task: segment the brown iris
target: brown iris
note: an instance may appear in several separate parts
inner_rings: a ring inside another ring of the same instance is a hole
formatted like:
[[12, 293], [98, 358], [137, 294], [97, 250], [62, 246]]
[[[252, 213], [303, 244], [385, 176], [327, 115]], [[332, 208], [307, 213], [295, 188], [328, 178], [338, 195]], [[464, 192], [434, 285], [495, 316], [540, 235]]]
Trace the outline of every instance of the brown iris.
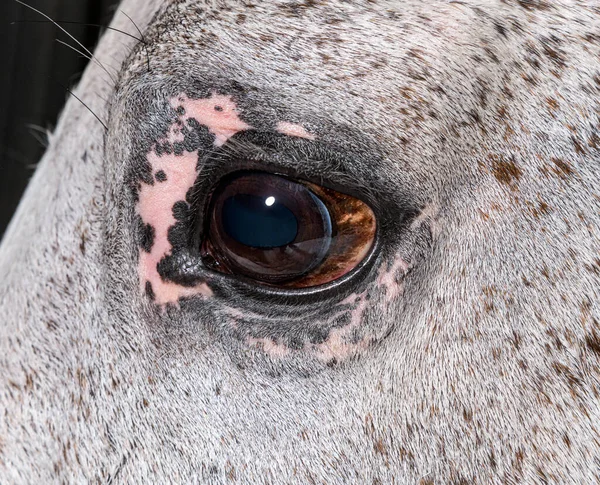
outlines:
[[202, 257], [207, 266], [222, 273], [240, 275], [272, 286], [299, 288], [322, 285], [339, 278], [353, 269], [367, 254], [373, 243], [376, 227], [375, 217], [371, 209], [357, 198], [311, 183], [262, 172], [237, 172], [224, 178], [213, 192], [209, 207], [206, 236], [202, 244]]

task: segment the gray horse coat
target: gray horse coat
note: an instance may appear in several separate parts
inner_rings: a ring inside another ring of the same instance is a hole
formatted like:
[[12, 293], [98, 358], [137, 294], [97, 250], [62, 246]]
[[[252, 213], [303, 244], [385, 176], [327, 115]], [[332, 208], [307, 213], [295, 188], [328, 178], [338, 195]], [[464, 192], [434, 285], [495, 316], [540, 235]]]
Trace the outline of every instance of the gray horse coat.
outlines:
[[[269, 1], [125, 0], [120, 7], [142, 29], [142, 43], [111, 31], [105, 37], [76, 92], [107, 125], [107, 131], [77, 100], [71, 99], [1, 246], [0, 437], [0, 483], [297, 483], [330, 484], [597, 483], [600, 479], [600, 192], [600, 8], [595, 0], [365, 1]], [[190, 241], [209, 185], [232, 167], [245, 164], [338, 188], [367, 202], [378, 218], [376, 244], [358, 269], [325, 289], [278, 291], [206, 268]], [[139, 35], [128, 19], [118, 12], [113, 27]]]

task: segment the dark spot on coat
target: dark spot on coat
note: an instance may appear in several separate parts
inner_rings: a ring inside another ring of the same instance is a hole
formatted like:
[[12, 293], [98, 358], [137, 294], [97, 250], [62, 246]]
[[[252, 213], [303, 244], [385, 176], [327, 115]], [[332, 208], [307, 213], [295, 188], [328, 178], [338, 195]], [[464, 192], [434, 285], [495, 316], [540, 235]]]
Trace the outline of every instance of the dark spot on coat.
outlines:
[[145, 293], [148, 298], [152, 301], [156, 300], [155, 299], [155, 293], [154, 293], [152, 285], [150, 281], [146, 281], [145, 286]]
[[286, 3], [282, 4], [279, 8], [283, 11], [285, 15], [292, 17], [300, 17], [309, 9], [317, 6], [322, 2], [315, 0], [304, 0], [304, 2], [296, 2]]
[[536, 467], [536, 472], [539, 478], [540, 483], [544, 485], [547, 485], [549, 482], [549, 480], [547, 475], [545, 471], [538, 467]]
[[515, 163], [514, 159], [507, 159], [501, 156], [495, 155], [490, 155], [491, 165], [491, 170], [496, 179], [502, 184], [511, 185], [519, 181], [523, 173], [521, 169]]
[[588, 272], [592, 273], [598, 276], [600, 276], [600, 258], [597, 258], [590, 264], [585, 263], [584, 266]]
[[513, 329], [513, 333], [512, 338], [509, 338], [509, 340], [514, 347], [517, 351], [521, 348], [522, 338], [519, 333], [514, 330]]
[[557, 46], [561, 43], [560, 39], [554, 36], [548, 37], [542, 37], [541, 42], [542, 42], [543, 50], [544, 54], [556, 65], [561, 68], [566, 65], [566, 54]]
[[[163, 281], [170, 281], [182, 286], [191, 287], [195, 286], [205, 281], [205, 278], [198, 274], [198, 262], [194, 258], [190, 256], [189, 251], [184, 250], [183, 245], [177, 247], [177, 251], [172, 254], [167, 255], [162, 258], [157, 265], [157, 270], [160, 276]], [[171, 230], [177, 226], [172, 226], [168, 234], [172, 236]]]
[[522, 276], [522, 280], [523, 284], [527, 287], [531, 287], [532, 285], [531, 281], [530, 281], [524, 276]]
[[165, 154], [169, 154], [173, 153], [173, 146], [170, 142], [167, 142], [163, 143], [156, 143], [154, 150], [157, 156], [161, 156]]
[[558, 101], [554, 98], [550, 97], [546, 97], [546, 101], [551, 115], [554, 116], [553, 113], [559, 109], [559, 105]]
[[571, 390], [575, 392], [577, 388], [580, 388], [583, 384], [581, 379], [579, 376], [575, 375], [571, 368], [559, 362], [553, 362], [552, 367], [556, 374], [564, 378], [568, 386]]
[[84, 231], [80, 234], [80, 243], [79, 247], [81, 254], [85, 256], [86, 250], [87, 237], [87, 233], [88, 232]]
[[550, 4], [544, 0], [518, 0], [518, 4], [523, 8], [529, 11], [540, 10], [547, 10], [550, 8]]
[[575, 149], [576, 153], [580, 155], [585, 155], [586, 153], [586, 151], [581, 142], [574, 137], [571, 137], [571, 140]]
[[189, 212], [189, 208], [188, 204], [184, 201], [178, 201], [173, 205], [172, 210], [173, 217], [178, 221], [185, 221], [188, 216]]
[[167, 180], [167, 176], [164, 170], [160, 170], [155, 173], [155, 179], [159, 182], [163, 182]]
[[553, 158], [551, 159], [555, 166], [552, 170], [556, 175], [563, 179], [565, 179], [572, 175], [574, 171], [570, 165], [566, 162], [561, 159], [557, 158]]
[[493, 24], [498, 33], [504, 37], [507, 37], [507, 30], [505, 26], [500, 23], [497, 22]]
[[168, 241], [171, 243], [173, 250], [179, 249], [187, 247], [189, 240], [189, 232], [190, 210], [188, 203], [182, 200], [175, 203], [172, 208], [172, 213], [177, 223], [169, 227], [168, 232]]
[[588, 349], [600, 357], [600, 336], [593, 328], [592, 332], [585, 337], [585, 342]]
[[152, 249], [154, 243], [155, 235], [155, 229], [152, 225], [144, 223], [141, 217], [137, 216], [138, 224], [138, 241], [139, 245], [142, 249], [148, 253], [150, 253]]
[[292, 350], [302, 350], [304, 347], [304, 341], [298, 336], [291, 336], [286, 343], [287, 347]]
[[540, 201], [537, 207], [536, 207], [532, 205], [530, 207], [530, 211], [535, 218], [537, 218], [550, 214], [551, 210], [550, 206], [546, 203], [542, 201]]
[[473, 418], [473, 414], [471, 410], [463, 409], [463, 417], [466, 422], [471, 423]]
[[178, 142], [177, 142], [173, 144], [173, 151], [174, 155], [179, 156], [180, 156], [183, 154], [184, 150], [184, 143]]

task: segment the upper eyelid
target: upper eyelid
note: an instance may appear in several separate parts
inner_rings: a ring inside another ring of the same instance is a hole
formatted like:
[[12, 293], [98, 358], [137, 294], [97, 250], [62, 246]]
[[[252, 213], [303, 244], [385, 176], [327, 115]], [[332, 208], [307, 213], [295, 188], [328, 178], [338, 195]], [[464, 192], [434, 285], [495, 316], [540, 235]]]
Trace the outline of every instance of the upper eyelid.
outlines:
[[[394, 162], [386, 159], [380, 152], [378, 145], [368, 136], [353, 128], [336, 126], [326, 119], [318, 120], [314, 117], [310, 124], [311, 130], [318, 133], [315, 141], [297, 139], [298, 150], [290, 150], [273, 164], [285, 169], [291, 169], [295, 166], [302, 169], [300, 176], [324, 185], [329, 186], [335, 190], [340, 189], [364, 199], [377, 211], [379, 205], [393, 205], [399, 200], [407, 201], [418, 200], [411, 184], [403, 183], [403, 178], [389, 177], [393, 170]], [[149, 152], [157, 135], [146, 129], [143, 120], [144, 116], [156, 117], [149, 105], [159, 106], [163, 104], [161, 117], [168, 117], [171, 109], [165, 101], [158, 100], [148, 103], [147, 99], [146, 80], [124, 94], [126, 104], [136, 105], [136, 111], [142, 113], [142, 117], [135, 116], [135, 130], [128, 130], [137, 141], [136, 145]], [[267, 126], [261, 126], [253, 120], [254, 127], [245, 134], [268, 135], [273, 133], [273, 126], [270, 121]], [[228, 145], [228, 150], [235, 147], [239, 150], [249, 149], [253, 150], [258, 146], [237, 141]], [[212, 89], [219, 92], [225, 92], [226, 88], [220, 88], [218, 81], [205, 82], [209, 87], [203, 90], [208, 93]], [[167, 96], [177, 89], [171, 88], [155, 92], [157, 96]], [[206, 156], [215, 150], [211, 147], [199, 155]], [[138, 172], [140, 167], [134, 165], [129, 167], [130, 172]], [[269, 94], [269, 98], [277, 98], [276, 94]], [[307, 157], [311, 158], [310, 166], [306, 162]], [[397, 196], [404, 192], [404, 196]]]
[[[353, 128], [333, 124], [325, 118], [321, 119], [312, 116], [309, 124], [311, 132], [317, 133], [315, 141], [284, 136], [275, 136], [272, 118], [262, 126], [259, 113], [252, 118], [253, 128], [236, 135], [222, 148], [240, 153], [248, 152], [268, 161], [269, 168], [297, 178], [302, 178], [360, 198], [369, 204], [384, 225], [398, 225], [396, 220], [385, 221], [385, 216], [393, 213], [402, 214], [412, 217], [426, 203], [420, 200], [418, 188], [406, 183], [407, 177], [390, 177], [394, 172], [394, 164], [382, 155], [376, 142], [368, 136]], [[175, 82], [167, 77], [161, 81], [167, 85], [155, 89], [149, 99], [146, 85], [153, 76], [146, 73], [133, 85], [121, 93], [119, 101], [125, 104], [124, 117], [119, 119], [116, 128], [112, 122], [110, 127], [120, 133], [129, 133], [135, 144], [131, 146], [137, 153], [129, 149], [128, 179], [135, 179], [143, 168], [145, 154], [152, 150], [160, 134], [155, 129], [155, 121], [163, 119], [163, 135], [176, 117], [175, 108], [167, 101], [170, 94], [179, 90], [170, 84]], [[204, 87], [199, 89], [200, 96], [213, 92], [226, 93], [229, 82], [217, 80], [202, 81]], [[210, 178], [205, 167], [198, 175], [197, 182], [192, 190], [196, 194], [195, 199], [206, 196], [198, 189], [200, 180]], [[246, 116], [242, 90], [237, 85], [231, 98], [241, 104], [241, 117]], [[201, 159], [213, 156], [220, 151], [207, 142], [206, 148], [200, 147], [199, 155]], [[179, 83], [188, 84], [198, 84], [200, 80], [184, 79]], [[265, 93], [265, 98], [277, 100], [277, 93]], [[198, 89], [186, 93], [194, 100]], [[254, 102], [250, 109], [258, 109]], [[148, 129], [148, 118], [152, 121]], [[262, 146], [266, 140], [268, 147]], [[267, 157], [262, 157], [268, 150]], [[136, 111], [131, 112], [132, 105]]]

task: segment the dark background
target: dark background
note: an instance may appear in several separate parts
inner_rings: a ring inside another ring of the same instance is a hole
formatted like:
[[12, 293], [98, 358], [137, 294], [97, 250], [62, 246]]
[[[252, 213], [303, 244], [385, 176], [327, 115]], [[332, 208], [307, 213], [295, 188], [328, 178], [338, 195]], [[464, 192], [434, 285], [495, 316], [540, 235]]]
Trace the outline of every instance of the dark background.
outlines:
[[[47, 129], [53, 130], [57, 117], [68, 96], [65, 87], [71, 88], [76, 85], [87, 62], [81, 55], [58, 43], [56, 38], [75, 45], [72, 40], [38, 14], [12, 0], [0, 0], [0, 239], [11, 218], [25, 188], [45, 148]], [[45, 13], [55, 20], [88, 24], [107, 25], [117, 8], [118, 0], [27, 0], [28, 4]], [[60, 24], [89, 49], [93, 49], [104, 29], [96, 27], [70, 24]]]

